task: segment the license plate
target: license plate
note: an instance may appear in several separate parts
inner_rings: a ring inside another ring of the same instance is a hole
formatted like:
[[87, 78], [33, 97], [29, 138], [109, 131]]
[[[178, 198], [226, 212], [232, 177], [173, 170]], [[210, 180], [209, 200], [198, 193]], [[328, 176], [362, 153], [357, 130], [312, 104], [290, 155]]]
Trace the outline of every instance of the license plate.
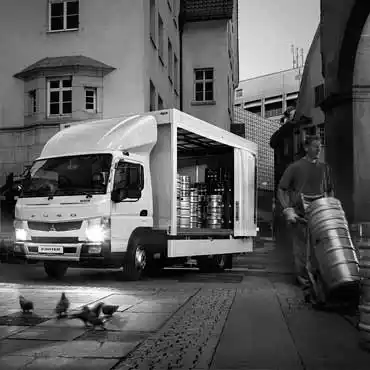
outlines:
[[39, 246], [38, 251], [39, 253], [48, 254], [63, 254], [63, 247], [61, 246]]

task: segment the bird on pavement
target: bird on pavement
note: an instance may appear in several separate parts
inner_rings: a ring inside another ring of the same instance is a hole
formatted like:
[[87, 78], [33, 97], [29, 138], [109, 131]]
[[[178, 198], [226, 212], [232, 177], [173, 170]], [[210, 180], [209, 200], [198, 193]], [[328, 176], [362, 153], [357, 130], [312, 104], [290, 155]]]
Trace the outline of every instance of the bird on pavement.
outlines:
[[82, 310], [79, 312], [69, 315], [69, 318], [72, 319], [79, 319], [84, 323], [87, 328], [89, 321], [89, 319], [90, 311], [88, 307], [89, 306], [83, 306]]
[[55, 311], [57, 315], [58, 320], [59, 319], [66, 316], [67, 314], [68, 309], [70, 305], [70, 303], [64, 292], [63, 292], [59, 301], [56, 306]]
[[88, 309], [91, 311], [89, 312], [93, 314], [97, 317], [99, 317], [103, 306], [104, 306], [104, 303], [102, 302], [98, 302], [98, 303], [94, 305], [91, 309]]
[[111, 316], [118, 310], [119, 306], [117, 305], [106, 305], [104, 304], [102, 308], [102, 313], [107, 316]]
[[24, 296], [20, 295], [19, 297], [19, 301], [21, 309], [22, 309], [23, 313], [29, 313], [29, 312], [34, 310], [34, 306], [32, 301], [25, 299]]

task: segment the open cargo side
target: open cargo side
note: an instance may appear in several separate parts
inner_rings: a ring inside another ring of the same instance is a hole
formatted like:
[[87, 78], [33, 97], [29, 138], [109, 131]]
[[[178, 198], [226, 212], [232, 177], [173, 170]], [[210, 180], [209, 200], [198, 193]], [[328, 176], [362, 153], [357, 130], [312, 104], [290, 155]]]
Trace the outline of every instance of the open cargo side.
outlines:
[[[158, 141], [151, 155], [151, 172], [153, 188], [153, 212], [154, 228], [166, 230], [169, 238], [168, 245], [168, 251], [169, 257], [204, 254], [234, 253], [252, 251], [252, 237], [256, 236], [256, 162], [257, 146], [253, 143], [221, 129], [215, 126], [176, 110], [169, 110], [156, 113], [158, 125]], [[181, 227], [178, 221], [178, 195], [177, 182], [178, 174], [182, 176], [188, 176], [192, 185], [206, 184], [208, 195], [215, 194], [215, 188], [209, 182], [210, 177], [220, 175], [229, 180], [224, 181], [224, 188], [231, 190], [225, 192], [223, 196], [223, 218], [221, 226], [209, 225], [205, 218], [199, 227]]]

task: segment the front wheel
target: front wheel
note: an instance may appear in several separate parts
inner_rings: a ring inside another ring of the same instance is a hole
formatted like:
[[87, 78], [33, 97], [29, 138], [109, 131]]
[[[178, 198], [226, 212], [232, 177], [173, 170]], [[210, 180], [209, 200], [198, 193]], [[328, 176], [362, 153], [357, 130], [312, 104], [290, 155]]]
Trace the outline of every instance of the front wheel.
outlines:
[[49, 278], [56, 279], [62, 279], [65, 275], [67, 271], [68, 267], [68, 265], [64, 263], [58, 262], [54, 262], [49, 261], [51, 262], [45, 262], [44, 265], [44, 269]]
[[144, 248], [140, 243], [134, 242], [131, 249], [130, 247], [128, 251], [123, 264], [123, 277], [127, 280], [133, 281], [141, 279], [147, 266], [147, 256], [146, 252]]

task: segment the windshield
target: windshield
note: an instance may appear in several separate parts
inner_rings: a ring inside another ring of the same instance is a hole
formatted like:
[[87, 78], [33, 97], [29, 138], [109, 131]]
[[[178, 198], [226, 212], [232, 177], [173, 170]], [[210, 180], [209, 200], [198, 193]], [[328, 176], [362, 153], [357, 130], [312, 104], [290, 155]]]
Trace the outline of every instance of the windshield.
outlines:
[[104, 194], [106, 193], [112, 158], [112, 154], [93, 154], [91, 155], [84, 155], [52, 158], [48, 159], [35, 161], [30, 171], [28, 178], [23, 182], [24, 188], [21, 197], [32, 197], [76, 195], [83, 195]]

